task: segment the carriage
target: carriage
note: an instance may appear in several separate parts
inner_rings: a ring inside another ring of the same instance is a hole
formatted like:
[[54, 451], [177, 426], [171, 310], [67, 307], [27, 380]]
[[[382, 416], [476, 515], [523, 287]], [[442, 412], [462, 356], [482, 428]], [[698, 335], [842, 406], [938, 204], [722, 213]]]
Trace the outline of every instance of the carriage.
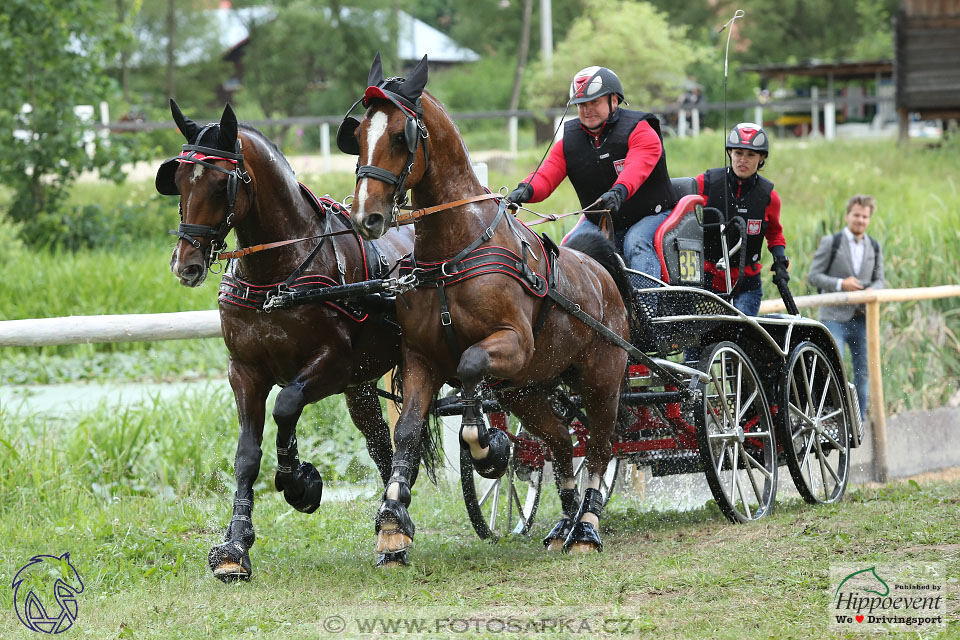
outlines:
[[[745, 227], [720, 220], [690, 188], [690, 179], [676, 181], [681, 198], [655, 238], [663, 280], [623, 269], [609, 243], [560, 248], [515, 219], [502, 196], [483, 190], [454, 123], [440, 103], [426, 92], [426, 57], [407, 78], [384, 78], [377, 56], [362, 101], [368, 109], [362, 121], [346, 116], [336, 139], [341, 150], [358, 155], [357, 188], [350, 214], [336, 202], [321, 202], [301, 186], [275, 146], [255, 129], [239, 124], [228, 105], [220, 122], [199, 127], [171, 103], [172, 115], [189, 143], [157, 172], [159, 192], [181, 196], [181, 222], [171, 268], [187, 287], [199, 284], [216, 258], [235, 259], [221, 284], [220, 309], [240, 423], [235, 472], [238, 488], [224, 542], [211, 548], [208, 564], [220, 580], [249, 579], [251, 572], [253, 485], [259, 471], [266, 396], [272, 384], [283, 386], [272, 411], [278, 427], [276, 488], [295, 509], [311, 514], [320, 504], [323, 483], [315, 467], [299, 458], [295, 427], [305, 404], [342, 392], [386, 487], [375, 521], [377, 565], [404, 564], [416, 529], [407, 509], [421, 462], [438, 454], [427, 431], [426, 416], [459, 415], [463, 494], [470, 519], [481, 538], [530, 531], [550, 464], [564, 505], [562, 516], [544, 542], [549, 548], [589, 552], [603, 549], [596, 526], [624, 462], [664, 475], [702, 471], [722, 512], [736, 523], [762, 518], [773, 508], [779, 466], [786, 464], [803, 498], [814, 503], [840, 500], [848, 481], [850, 448], [859, 445], [862, 429], [853, 386], [846, 382], [837, 346], [823, 325], [795, 314], [749, 318], [703, 286], [704, 230], [719, 225], [725, 266], [743, 255]], [[391, 441], [376, 396], [396, 397], [374, 386], [383, 373], [402, 363], [402, 412]], [[445, 379], [461, 384], [456, 396], [435, 398]], [[408, 188], [422, 208], [400, 216]], [[417, 225], [417, 233], [387, 231], [402, 218]], [[224, 236], [235, 228], [239, 250], [225, 252]]]
[[[702, 288], [703, 228], [715, 225], [691, 177], [672, 180], [681, 199], [654, 239], [664, 280], [632, 271], [642, 322], [632, 339], [647, 358], [629, 365], [622, 397], [630, 412], [619, 424], [613, 446], [613, 456], [600, 485], [606, 503], [628, 465], [648, 469], [653, 477], [703, 472], [718, 507], [731, 522], [749, 522], [769, 514], [774, 505], [779, 467], [786, 466], [800, 495], [809, 503], [830, 503], [842, 499], [849, 478], [850, 449], [861, 444], [863, 425], [854, 386], [847, 381], [836, 343], [823, 323], [787, 313], [750, 318], [736, 309], [727, 298]], [[490, 481], [473, 472], [469, 456], [461, 455], [461, 481], [467, 512], [478, 536], [491, 539], [507, 533], [526, 534], [532, 527], [551, 460], [550, 450], [507, 417], [492, 400], [484, 404], [491, 427], [506, 430], [513, 444], [511, 462], [504, 478]], [[589, 432], [576, 395], [559, 386], [553, 397], [556, 411], [567, 421], [576, 448], [578, 485], [582, 484], [584, 451]], [[743, 242], [743, 226], [734, 224], [724, 233], [731, 238], [724, 262], [735, 261]], [[436, 410], [441, 415], [455, 415], [459, 408], [456, 395], [442, 400]], [[703, 355], [689, 362], [690, 353]]]

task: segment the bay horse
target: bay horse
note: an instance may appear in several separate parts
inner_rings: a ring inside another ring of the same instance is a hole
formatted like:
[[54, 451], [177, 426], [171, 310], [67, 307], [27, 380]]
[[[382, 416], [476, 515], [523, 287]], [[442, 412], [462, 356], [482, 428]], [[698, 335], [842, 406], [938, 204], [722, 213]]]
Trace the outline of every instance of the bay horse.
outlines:
[[[252, 573], [249, 551], [255, 540], [252, 518], [254, 482], [259, 475], [266, 400], [274, 385], [282, 386], [272, 411], [277, 427], [278, 466], [274, 484], [291, 506], [307, 514], [319, 508], [323, 480], [312, 463], [300, 462], [295, 427], [305, 405], [343, 392], [351, 419], [366, 438], [367, 449], [385, 483], [392, 458], [389, 429], [383, 418], [375, 382], [400, 362], [399, 328], [380, 309], [364, 310], [346, 303], [315, 303], [264, 313], [265, 299], [284, 288], [321, 287], [368, 280], [412, 250], [413, 238], [409, 230], [388, 233], [374, 245], [353, 234], [344, 208], [332, 200], [315, 198], [297, 179], [280, 150], [258, 130], [239, 122], [228, 104], [219, 122], [201, 127], [183, 115], [175, 101], [170, 101], [173, 118], [188, 143], [179, 156], [163, 163], [156, 176], [156, 190], [165, 195], [180, 195], [181, 221], [170, 267], [184, 286], [200, 286], [227, 233], [233, 228], [240, 256], [231, 260], [220, 285], [219, 310], [224, 340], [229, 351], [228, 375], [239, 414], [239, 435], [235, 461], [237, 489], [224, 543], [212, 547], [208, 560], [213, 573], [222, 580], [249, 579]], [[259, 252], [257, 245], [295, 239], [307, 239]], [[314, 239], [337, 230], [345, 235]], [[392, 314], [394, 305], [389, 299], [383, 306]]]
[[[479, 410], [481, 385], [490, 385], [499, 402], [551, 448], [564, 514], [544, 541], [548, 548], [594, 552], [603, 549], [597, 529], [603, 503], [597, 487], [611, 457], [611, 442], [627, 360], [627, 352], [605, 340], [585, 322], [599, 321], [623, 340], [630, 338], [625, 300], [630, 296], [626, 276], [611, 245], [597, 235], [581, 247], [607, 262], [605, 267], [581, 251], [559, 248], [513, 219], [500, 195], [488, 193], [478, 181], [458, 129], [440, 102], [426, 91], [427, 57], [422, 59], [407, 78], [384, 78], [379, 53], [371, 68], [362, 102], [366, 110], [361, 121], [347, 115], [336, 136], [341, 150], [359, 155], [351, 221], [361, 237], [381, 238], [396, 221], [408, 187], [415, 207], [423, 207], [405, 216], [416, 221], [414, 255], [405, 267], [419, 282], [398, 307], [403, 353], [403, 410], [395, 427], [392, 472], [375, 520], [378, 566], [404, 564], [416, 529], [408, 513], [422, 423], [432, 397], [447, 379], [459, 380], [465, 410], [460, 431], [460, 447], [468, 449], [478, 474], [493, 478], [503, 475], [509, 458], [509, 441], [504, 432], [486, 427]], [[572, 461], [573, 449], [567, 426], [555, 413], [551, 398], [557, 383], [566, 383], [579, 392], [591, 431], [585, 457], [589, 475], [582, 501], [576, 495]], [[551, 310], [558, 302], [546, 294], [551, 288], [567, 297], [571, 311]]]

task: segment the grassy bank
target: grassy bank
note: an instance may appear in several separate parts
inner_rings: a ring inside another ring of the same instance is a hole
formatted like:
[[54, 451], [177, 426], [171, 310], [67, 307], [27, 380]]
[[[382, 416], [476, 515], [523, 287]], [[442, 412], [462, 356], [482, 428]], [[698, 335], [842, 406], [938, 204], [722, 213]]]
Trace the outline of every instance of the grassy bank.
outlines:
[[[869, 232], [883, 243], [888, 287], [918, 287], [960, 282], [960, 209], [956, 208], [960, 151], [955, 143], [936, 148], [918, 145], [898, 147], [891, 141], [804, 142], [775, 140], [765, 173], [774, 182], [783, 202], [782, 215], [793, 277], [791, 286], [796, 295], [811, 293], [805, 277], [819, 238], [842, 227], [844, 201], [855, 192], [872, 193], [880, 202]], [[95, 249], [74, 252], [25, 250], [5, 260], [5, 278], [0, 281], [0, 319], [122, 313], [151, 313], [215, 308], [216, 277], [195, 291], [180, 286], [168, 269], [172, 240], [164, 231], [177, 225], [176, 199], [156, 196], [149, 182], [120, 186], [83, 183], [76, 186], [74, 202], [99, 205], [116, 229], [118, 238]], [[940, 406], [956, 393], [960, 369], [960, 300], [889, 304], [883, 310], [885, 394], [891, 410]], [[0, 382], [43, 382], [110, 377], [165, 379], [178, 376], [180, 369], [214, 375], [223, 372], [224, 349], [213, 341], [178, 341], [174, 342], [0, 350]], [[695, 175], [722, 162], [721, 146], [716, 135], [694, 139], [667, 139], [667, 152], [672, 176]], [[536, 166], [539, 156], [529, 152], [516, 162], [491, 160], [490, 187], [513, 186]], [[351, 190], [354, 176], [346, 174], [300, 176], [314, 191], [342, 196]], [[566, 181], [548, 201], [534, 206], [540, 211], [559, 212], [579, 208], [571, 186]], [[540, 226], [557, 239], [575, 223], [575, 218]], [[767, 282], [767, 298], [776, 295], [771, 283]], [[141, 202], [141, 220], [134, 214]]]
[[[206, 566], [206, 550], [220, 540], [231, 506], [223, 438], [230, 438], [224, 397], [203, 405], [200, 398], [189, 398], [178, 407], [144, 406], [121, 418], [95, 413], [81, 420], [71, 436], [54, 424], [29, 420], [1, 430], [5, 463], [0, 475], [0, 582], [7, 584], [32, 555], [69, 553], [85, 584], [74, 635], [101, 638], [216, 638], [255, 633], [257, 638], [368, 636], [386, 632], [382, 624], [395, 624], [414, 635], [463, 636], [468, 625], [471, 637], [571, 637], [571, 627], [556, 629], [558, 619], [591, 636], [691, 638], [787, 638], [844, 637], [829, 628], [830, 566], [839, 563], [940, 562], [947, 568], [949, 607], [956, 612], [960, 540], [959, 484], [940, 481], [929, 484], [907, 483], [852, 491], [841, 504], [815, 508], [796, 501], [780, 502], [770, 518], [745, 526], [730, 525], [713, 505], [687, 512], [648, 512], [639, 498], [615, 493], [603, 521], [604, 554], [588, 557], [549, 556], [538, 543], [559, 511], [551, 490], [545, 498], [530, 538], [507, 538], [492, 546], [473, 535], [457, 487], [417, 484], [411, 513], [418, 526], [411, 567], [386, 572], [373, 567], [372, 519], [378, 503], [372, 498], [340, 503], [327, 502], [311, 517], [292, 511], [270, 487], [271, 453], [265, 456], [255, 512], [254, 581], [226, 586], [212, 578]], [[33, 637], [12, 614], [12, 590], [0, 589], [0, 638]], [[302, 449], [315, 461], [332, 457], [308, 440]], [[957, 637], [960, 627], [954, 612], [939, 637]], [[526, 633], [502, 633], [504, 619], [529, 626]]]

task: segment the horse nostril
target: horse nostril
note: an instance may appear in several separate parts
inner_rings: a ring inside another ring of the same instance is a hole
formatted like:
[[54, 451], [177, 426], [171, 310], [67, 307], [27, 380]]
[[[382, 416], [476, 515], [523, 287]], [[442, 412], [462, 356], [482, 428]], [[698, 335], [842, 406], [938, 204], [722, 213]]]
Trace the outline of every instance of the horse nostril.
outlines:
[[201, 265], [192, 264], [182, 267], [179, 274], [183, 282], [191, 283], [196, 281], [202, 274], [202, 269]]
[[371, 231], [378, 231], [382, 229], [384, 217], [379, 213], [370, 213], [364, 218], [363, 223], [366, 230]]

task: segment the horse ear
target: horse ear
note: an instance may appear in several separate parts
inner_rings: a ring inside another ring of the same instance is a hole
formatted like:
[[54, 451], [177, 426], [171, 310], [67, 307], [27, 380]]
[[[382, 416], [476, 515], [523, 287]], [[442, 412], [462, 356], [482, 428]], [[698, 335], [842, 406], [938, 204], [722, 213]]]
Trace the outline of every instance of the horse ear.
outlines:
[[228, 151], [233, 151], [236, 145], [238, 130], [238, 124], [236, 116], [230, 104], [226, 105], [220, 120], [219, 133], [220, 149]]
[[175, 100], [171, 98], [170, 105], [172, 116], [180, 131], [184, 136], [189, 144], [201, 132], [201, 127], [191, 120], [183, 115], [178, 105]]
[[368, 77], [368, 86], [376, 86], [384, 80], [380, 51], [378, 51], [372, 64]]
[[410, 99], [415, 100], [421, 96], [427, 82], [428, 74], [428, 64], [426, 53], [406, 79], [403, 85], [403, 93]]

